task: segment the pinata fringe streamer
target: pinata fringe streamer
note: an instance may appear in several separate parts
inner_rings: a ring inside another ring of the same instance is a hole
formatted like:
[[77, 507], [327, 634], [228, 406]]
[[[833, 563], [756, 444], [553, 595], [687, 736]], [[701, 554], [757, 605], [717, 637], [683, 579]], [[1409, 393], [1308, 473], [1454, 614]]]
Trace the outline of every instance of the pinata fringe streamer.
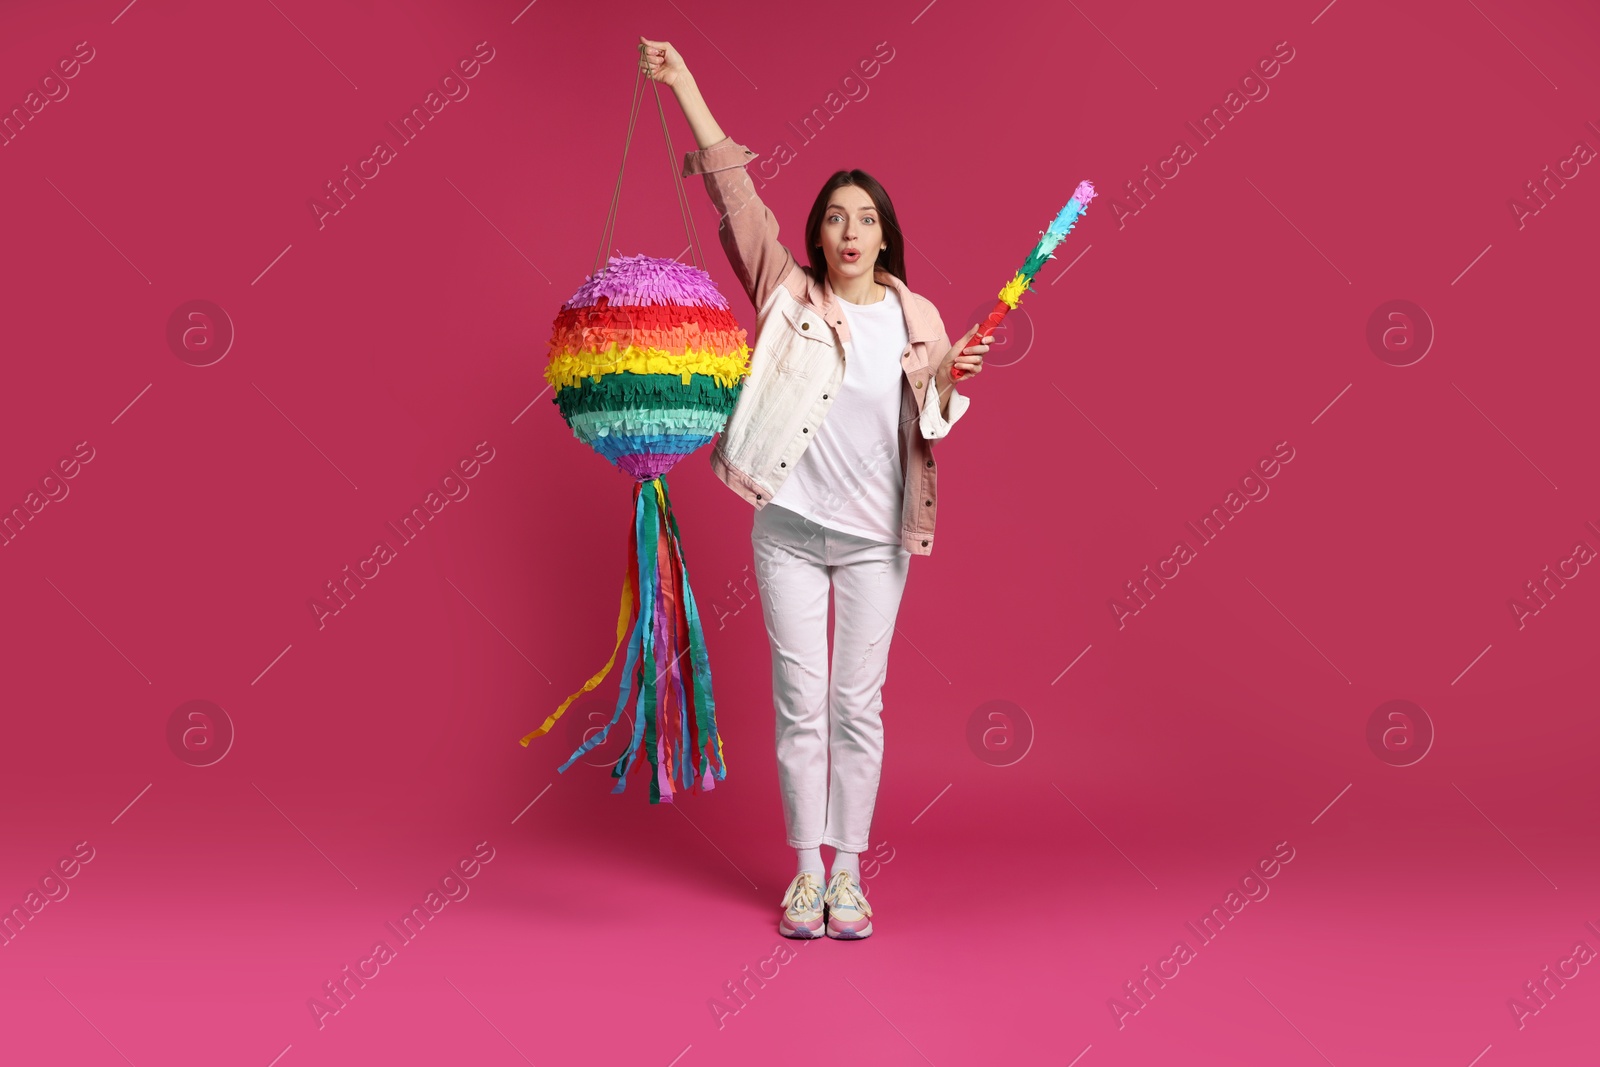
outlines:
[[674, 353], [658, 349], [633, 345], [621, 346], [611, 343], [604, 349], [579, 353], [553, 352], [544, 374], [546, 381], [554, 387], [563, 388], [579, 385], [585, 379], [596, 381], [609, 374], [630, 373], [645, 375], [669, 374], [679, 376], [682, 384], [689, 384], [692, 375], [699, 374], [713, 378], [719, 385], [732, 386], [749, 373], [749, 358], [744, 352], [721, 356], [711, 349]]
[[563, 418], [570, 419], [574, 414], [634, 407], [697, 407], [721, 412], [725, 417], [735, 404], [740, 391], [738, 386], [722, 386], [707, 376], [695, 375], [688, 384], [682, 383], [679, 375], [653, 374], [609, 374], [596, 383], [587, 379], [577, 385], [560, 388], [556, 393], [556, 404]]
[[998, 299], [1014, 310], [1019, 305], [1022, 294], [1029, 290], [1031, 279], [1020, 272], [998, 293]]
[[[665, 477], [635, 483], [634, 519], [617, 623], [616, 645], [607, 663], [538, 727], [520, 741], [523, 746], [550, 730], [576, 698], [598, 686], [612, 668], [625, 638], [628, 642], [621, 689], [612, 720], [576, 750], [557, 771], [563, 772], [584, 754], [604, 743], [636, 688], [633, 731], [628, 748], [613, 768], [614, 794], [624, 792], [627, 774], [642, 749], [650, 769], [650, 803], [672, 802], [674, 790], [695, 791], [696, 777], [707, 792], [726, 776], [721, 739], [717, 729], [710, 668], [701, 619], [691, 589]], [[685, 654], [689, 659], [687, 670], [679, 667]]]

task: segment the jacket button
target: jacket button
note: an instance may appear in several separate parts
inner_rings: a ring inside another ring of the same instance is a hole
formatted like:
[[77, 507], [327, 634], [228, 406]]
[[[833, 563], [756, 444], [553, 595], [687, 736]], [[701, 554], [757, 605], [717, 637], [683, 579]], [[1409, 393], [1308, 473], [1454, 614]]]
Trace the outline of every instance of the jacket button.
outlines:
[[803, 433], [807, 433], [809, 432], [808, 428], [803, 428]]
[[926, 500], [925, 502], [925, 506], [932, 506], [933, 502], [930, 500]]
[[924, 547], [928, 546], [929, 542], [925, 540], [920, 543]]
[[823, 394], [821, 398], [826, 399], [828, 398], [828, 394]]
[[802, 322], [801, 326], [802, 330], [809, 330], [809, 322]]
[[758, 500], [762, 499], [762, 498], [761, 494], [756, 494], [756, 499]]
[[924, 380], [919, 380], [914, 384], [916, 384], [916, 388], [920, 389], [924, 387]]
[[931, 468], [935, 465], [931, 459], [926, 461], [926, 467]]
[[784, 467], [785, 469], [787, 465], [786, 462], [781, 462], [779, 467]]

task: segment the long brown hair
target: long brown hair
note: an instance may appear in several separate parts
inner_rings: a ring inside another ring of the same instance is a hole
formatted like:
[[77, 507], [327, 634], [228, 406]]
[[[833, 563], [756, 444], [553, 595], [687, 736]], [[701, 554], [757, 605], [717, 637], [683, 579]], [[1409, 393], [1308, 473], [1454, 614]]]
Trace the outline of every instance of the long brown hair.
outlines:
[[828, 275], [828, 264], [820, 244], [822, 223], [834, 190], [846, 185], [858, 186], [869, 195], [876, 209], [879, 222], [883, 229], [885, 246], [878, 256], [875, 268], [886, 270], [907, 285], [904, 251], [905, 243], [891, 199], [881, 184], [864, 170], [838, 170], [826, 181], [817, 196], [809, 214], [805, 230], [806, 249], [812, 276], [820, 284]]

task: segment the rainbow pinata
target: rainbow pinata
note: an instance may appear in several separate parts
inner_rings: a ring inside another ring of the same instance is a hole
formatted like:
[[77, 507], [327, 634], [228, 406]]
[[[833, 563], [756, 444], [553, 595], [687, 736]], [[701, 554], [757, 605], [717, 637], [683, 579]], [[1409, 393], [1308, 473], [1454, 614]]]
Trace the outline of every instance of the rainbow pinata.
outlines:
[[605, 740], [633, 696], [635, 708], [629, 745], [612, 770], [615, 794], [623, 791], [630, 768], [642, 750], [650, 766], [650, 802], [672, 801], [674, 789], [710, 788], [726, 775], [702, 623], [690, 584], [665, 476], [679, 460], [712, 440], [724, 428], [750, 369], [746, 333], [705, 271], [677, 261], [640, 256], [613, 257], [562, 306], [554, 324], [544, 376], [555, 390], [554, 402], [574, 435], [634, 480], [634, 513], [612, 659], [520, 742], [524, 746], [548, 731], [576, 698], [596, 687], [610, 671], [626, 637], [628, 646], [618, 701], [611, 721], [584, 741], [558, 770], [562, 772]]
[[545, 378], [556, 391], [555, 402], [575, 436], [639, 482], [667, 474], [677, 461], [710, 441], [724, 428], [750, 366], [746, 335], [711, 278], [703, 270], [677, 261], [641, 256], [613, 257], [562, 306], [554, 324]]

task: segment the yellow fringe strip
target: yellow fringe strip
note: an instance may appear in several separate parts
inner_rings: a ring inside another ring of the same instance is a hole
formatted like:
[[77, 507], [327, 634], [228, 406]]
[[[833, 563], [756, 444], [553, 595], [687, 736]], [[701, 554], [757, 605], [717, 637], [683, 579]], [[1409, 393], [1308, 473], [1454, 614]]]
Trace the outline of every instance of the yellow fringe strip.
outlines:
[[1013, 278], [999, 293], [997, 297], [1013, 310], [1017, 307], [1023, 294], [1029, 287], [1029, 280], [1019, 271]]
[[572, 694], [536, 729], [521, 739], [520, 744], [525, 747], [535, 738], [547, 733], [554, 724], [577, 697], [594, 689], [613, 668], [617, 655], [628, 632], [632, 601], [632, 591], [628, 573], [625, 569], [621, 603], [617, 625], [616, 644], [608, 662], [578, 690]]
[[691, 375], [700, 374], [714, 377], [720, 386], [731, 387], [750, 373], [748, 348], [738, 354], [722, 356], [709, 349], [676, 354], [661, 349], [631, 345], [621, 349], [613, 342], [604, 349], [576, 354], [560, 353], [552, 355], [544, 373], [545, 380], [558, 389], [578, 385], [585, 379], [598, 380], [606, 374], [623, 372], [641, 374], [679, 374], [684, 384], [689, 384]]

